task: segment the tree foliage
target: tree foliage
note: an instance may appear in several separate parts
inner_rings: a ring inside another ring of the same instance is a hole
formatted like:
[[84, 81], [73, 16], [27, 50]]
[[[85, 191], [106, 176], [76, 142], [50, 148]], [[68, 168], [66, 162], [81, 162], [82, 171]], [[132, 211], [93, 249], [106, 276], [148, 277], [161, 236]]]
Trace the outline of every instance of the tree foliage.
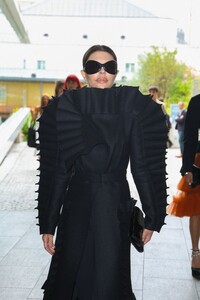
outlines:
[[171, 103], [176, 103], [180, 101], [188, 102], [191, 96], [192, 80], [192, 70], [183, 63], [176, 61], [177, 50], [169, 52], [165, 47], [161, 52], [158, 47], [154, 46], [152, 48], [152, 52], [147, 53], [144, 55], [140, 55], [138, 65], [139, 66], [138, 71], [136, 78], [133, 82], [139, 85], [142, 92], [148, 92], [148, 87], [152, 85], [157, 85], [160, 91], [160, 96], [164, 98], [167, 106]]

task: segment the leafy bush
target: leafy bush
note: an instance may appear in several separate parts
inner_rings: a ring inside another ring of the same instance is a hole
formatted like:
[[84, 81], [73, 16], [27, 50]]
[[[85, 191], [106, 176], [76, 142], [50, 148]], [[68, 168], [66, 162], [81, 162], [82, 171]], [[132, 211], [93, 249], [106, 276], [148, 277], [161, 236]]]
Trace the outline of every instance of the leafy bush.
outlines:
[[27, 141], [28, 129], [30, 126], [32, 120], [31, 113], [27, 118], [22, 129], [23, 136], [23, 140], [26, 141]]

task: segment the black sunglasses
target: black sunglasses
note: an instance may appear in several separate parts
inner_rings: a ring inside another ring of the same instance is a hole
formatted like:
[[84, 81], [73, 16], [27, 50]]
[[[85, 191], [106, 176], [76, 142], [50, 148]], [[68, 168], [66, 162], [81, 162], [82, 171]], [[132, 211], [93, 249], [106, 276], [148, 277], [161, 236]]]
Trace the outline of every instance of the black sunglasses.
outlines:
[[84, 71], [88, 74], [93, 74], [97, 73], [101, 70], [102, 66], [106, 72], [113, 75], [117, 74], [117, 62], [114, 60], [109, 61], [103, 64], [99, 63], [98, 61], [92, 60], [88, 60], [85, 65], [84, 67]]

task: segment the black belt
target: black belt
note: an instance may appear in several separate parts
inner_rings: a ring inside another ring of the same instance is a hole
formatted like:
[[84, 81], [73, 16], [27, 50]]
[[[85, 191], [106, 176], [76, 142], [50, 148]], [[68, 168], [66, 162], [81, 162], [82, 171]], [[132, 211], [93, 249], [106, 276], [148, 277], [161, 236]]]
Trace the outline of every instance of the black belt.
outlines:
[[108, 173], [94, 173], [84, 172], [76, 171], [76, 169], [73, 176], [75, 180], [87, 181], [94, 182], [105, 182], [118, 181], [122, 181], [126, 180], [126, 173], [125, 171]]

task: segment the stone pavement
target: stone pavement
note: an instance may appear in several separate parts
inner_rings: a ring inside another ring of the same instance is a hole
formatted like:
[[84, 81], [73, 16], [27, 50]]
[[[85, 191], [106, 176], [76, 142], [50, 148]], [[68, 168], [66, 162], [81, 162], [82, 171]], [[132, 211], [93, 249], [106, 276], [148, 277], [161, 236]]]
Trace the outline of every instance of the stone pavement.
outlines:
[[[27, 147], [25, 142], [14, 145], [11, 151], [0, 167], [0, 300], [42, 300], [42, 294], [41, 286], [45, 280], [47, 275], [49, 265], [50, 257], [43, 249], [41, 240], [35, 218], [37, 213], [34, 209], [36, 202], [34, 202], [36, 186], [35, 186], [38, 164], [35, 154], [35, 150]], [[191, 275], [190, 262], [191, 249], [188, 227], [188, 218], [179, 218], [167, 216], [166, 220], [167, 224], [163, 228], [159, 234], [155, 233], [151, 242], [146, 246], [143, 254], [138, 253], [133, 247], [131, 251], [132, 261], [132, 269], [131, 267], [133, 289], [138, 300], [200, 300], [200, 281], [193, 279]], [[169, 174], [168, 179], [169, 192], [168, 202], [170, 202], [172, 194], [176, 193], [176, 185], [180, 177], [179, 172], [181, 160], [174, 156], [179, 153], [177, 149], [169, 149], [167, 157], [167, 169]], [[129, 173], [128, 178], [133, 196], [137, 197], [137, 193]]]

